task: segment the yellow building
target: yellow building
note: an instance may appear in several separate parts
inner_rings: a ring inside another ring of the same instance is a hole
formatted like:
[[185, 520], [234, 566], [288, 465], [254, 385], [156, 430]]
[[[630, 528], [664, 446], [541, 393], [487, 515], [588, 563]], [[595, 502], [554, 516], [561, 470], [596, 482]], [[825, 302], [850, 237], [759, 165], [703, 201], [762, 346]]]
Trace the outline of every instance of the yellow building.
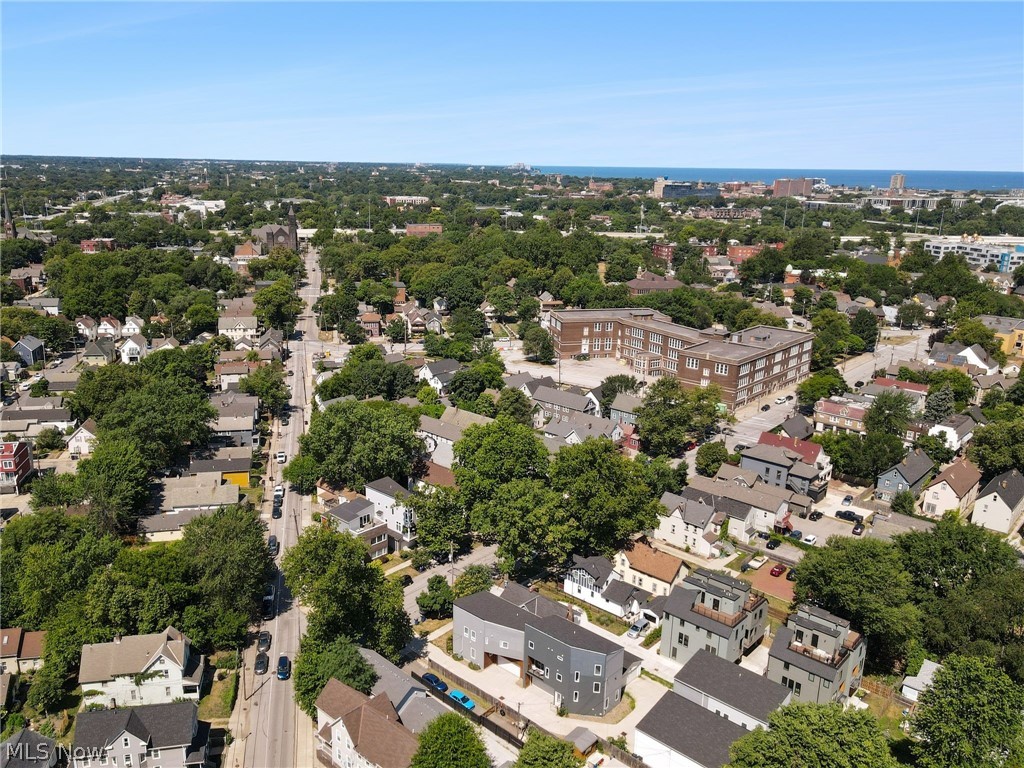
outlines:
[[1009, 357], [1021, 356], [1024, 349], [1024, 319], [1011, 318], [988, 315], [981, 315], [976, 318], [992, 331], [1000, 342], [1002, 351]]
[[242, 488], [250, 487], [250, 473], [252, 462], [252, 449], [248, 447], [227, 447], [218, 449], [214, 452], [207, 452], [193, 456], [189, 468], [189, 473], [193, 475], [204, 473], [219, 473], [222, 481], [230, 483]]

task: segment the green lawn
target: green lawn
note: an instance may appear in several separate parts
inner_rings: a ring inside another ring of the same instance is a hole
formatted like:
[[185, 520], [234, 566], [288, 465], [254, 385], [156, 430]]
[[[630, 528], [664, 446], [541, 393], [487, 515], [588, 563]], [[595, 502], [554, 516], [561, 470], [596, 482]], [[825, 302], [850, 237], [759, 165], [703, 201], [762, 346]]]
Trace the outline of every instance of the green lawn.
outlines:
[[567, 595], [550, 582], [543, 582], [536, 585], [541, 594], [560, 602], [567, 602], [580, 607], [584, 611], [591, 622], [617, 635], [623, 635], [631, 627], [628, 623], [607, 612], [583, 602], [571, 596]]
[[218, 720], [225, 720], [230, 717], [238, 690], [238, 673], [230, 670], [222, 680], [215, 679], [208, 694], [199, 701], [199, 719], [207, 721]]

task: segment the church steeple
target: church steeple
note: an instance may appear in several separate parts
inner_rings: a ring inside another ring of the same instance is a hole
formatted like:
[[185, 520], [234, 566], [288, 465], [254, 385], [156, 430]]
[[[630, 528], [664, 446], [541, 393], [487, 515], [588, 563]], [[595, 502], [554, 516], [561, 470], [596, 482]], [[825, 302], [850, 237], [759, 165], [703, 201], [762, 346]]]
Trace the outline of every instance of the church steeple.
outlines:
[[4, 237], [12, 239], [17, 238], [17, 232], [15, 224], [12, 217], [5, 193], [2, 193], [3, 220], [3, 227]]

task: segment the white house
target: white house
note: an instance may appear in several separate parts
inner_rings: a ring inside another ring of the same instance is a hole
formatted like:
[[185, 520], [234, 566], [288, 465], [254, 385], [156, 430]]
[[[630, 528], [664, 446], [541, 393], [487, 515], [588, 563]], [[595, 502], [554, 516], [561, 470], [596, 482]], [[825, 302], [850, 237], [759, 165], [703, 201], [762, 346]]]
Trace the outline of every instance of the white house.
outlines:
[[729, 750], [733, 743], [747, 734], [747, 729], [695, 703], [672, 691], [667, 691], [636, 726], [633, 749], [650, 768], [721, 768], [729, 762]]
[[388, 695], [381, 691], [370, 698], [332, 677], [316, 700], [317, 718], [316, 746], [319, 762], [337, 768], [393, 768], [410, 765], [419, 745], [417, 737], [404, 725]]
[[108, 315], [101, 318], [97, 331], [99, 336], [104, 336], [116, 338], [121, 337], [121, 323], [117, 318]]
[[462, 437], [463, 429], [455, 424], [448, 423], [422, 414], [417, 434], [423, 441], [432, 462], [450, 470], [454, 463], [454, 453], [453, 446]]
[[92, 453], [93, 446], [97, 438], [98, 430], [96, 422], [93, 418], [89, 418], [79, 427], [75, 431], [69, 438], [67, 444], [67, 449], [72, 456], [88, 456]]
[[182, 699], [198, 700], [206, 666], [204, 657], [193, 650], [189, 638], [170, 625], [165, 631], [157, 633], [115, 638], [112, 642], [84, 645], [82, 650], [79, 679], [87, 703], [100, 703], [111, 707], [169, 703]]
[[122, 336], [129, 337], [142, 333], [145, 322], [142, 318], [134, 315], [128, 315], [121, 328]]
[[366, 484], [364, 494], [374, 507], [376, 517], [385, 523], [394, 534], [393, 538], [403, 549], [415, 540], [415, 516], [413, 510], [402, 503], [403, 499], [410, 495], [410, 491], [389, 477], [385, 477]]
[[227, 336], [234, 343], [244, 338], [255, 342], [259, 337], [259, 325], [256, 317], [248, 315], [235, 315], [231, 316], [221, 316], [218, 320], [218, 334]]
[[146, 355], [148, 351], [148, 343], [144, 336], [140, 334], [136, 334], [124, 339], [119, 350], [120, 357], [123, 364], [135, 364], [141, 361]]
[[[629, 606], [614, 589], [607, 591], [622, 582], [614, 569], [613, 563], [606, 558], [597, 556], [585, 558], [573, 555], [573, 564], [567, 571], [563, 584], [565, 594], [602, 609], [620, 618], [627, 616]], [[644, 591], [643, 601], [650, 595]]]
[[971, 417], [965, 414], [956, 414], [946, 419], [942, 422], [929, 429], [928, 434], [943, 439], [947, 446], [955, 452], [959, 452], [964, 446], [972, 440], [976, 423]]
[[98, 336], [98, 326], [95, 320], [89, 316], [80, 316], [75, 319], [75, 324], [79, 335], [89, 341], [94, 341]]
[[708, 504], [667, 492], [665, 492], [660, 501], [665, 512], [660, 516], [657, 530], [653, 534], [655, 538], [673, 545], [681, 550], [690, 551], [704, 558], [718, 557], [720, 549], [719, 540], [722, 526], [726, 518], [725, 513]]
[[1024, 477], [1018, 470], [1014, 469], [993, 478], [980, 493], [975, 504], [971, 520], [976, 524], [996, 532], [1007, 535], [1014, 533], [1019, 529], [1024, 519]]
[[922, 662], [921, 667], [917, 675], [911, 676], [906, 676], [903, 682], [901, 693], [904, 697], [912, 701], [917, 702], [921, 693], [932, 685], [933, 679], [936, 672], [943, 667], [942, 665], [927, 659]]
[[931, 481], [922, 493], [920, 500], [921, 513], [930, 517], [939, 518], [948, 510], [956, 510], [960, 516], [966, 516], [971, 510], [978, 495], [981, 474], [977, 467], [966, 459], [959, 459], [945, 469]]
[[456, 373], [463, 368], [462, 364], [452, 359], [443, 359], [428, 363], [422, 366], [418, 374], [418, 378], [426, 383], [439, 393], [443, 393]]

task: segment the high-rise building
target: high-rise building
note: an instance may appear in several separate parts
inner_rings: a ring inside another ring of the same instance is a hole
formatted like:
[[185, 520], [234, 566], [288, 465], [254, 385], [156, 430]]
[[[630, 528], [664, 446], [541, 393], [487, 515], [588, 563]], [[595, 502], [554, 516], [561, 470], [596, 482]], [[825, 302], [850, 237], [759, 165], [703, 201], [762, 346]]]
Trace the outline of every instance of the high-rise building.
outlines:
[[891, 175], [890, 189], [894, 191], [902, 191], [905, 187], [905, 175], [901, 173]]
[[814, 184], [816, 180], [811, 178], [797, 178], [795, 179], [783, 178], [774, 180], [773, 189], [773, 197], [777, 198], [789, 196], [807, 196], [811, 194]]

